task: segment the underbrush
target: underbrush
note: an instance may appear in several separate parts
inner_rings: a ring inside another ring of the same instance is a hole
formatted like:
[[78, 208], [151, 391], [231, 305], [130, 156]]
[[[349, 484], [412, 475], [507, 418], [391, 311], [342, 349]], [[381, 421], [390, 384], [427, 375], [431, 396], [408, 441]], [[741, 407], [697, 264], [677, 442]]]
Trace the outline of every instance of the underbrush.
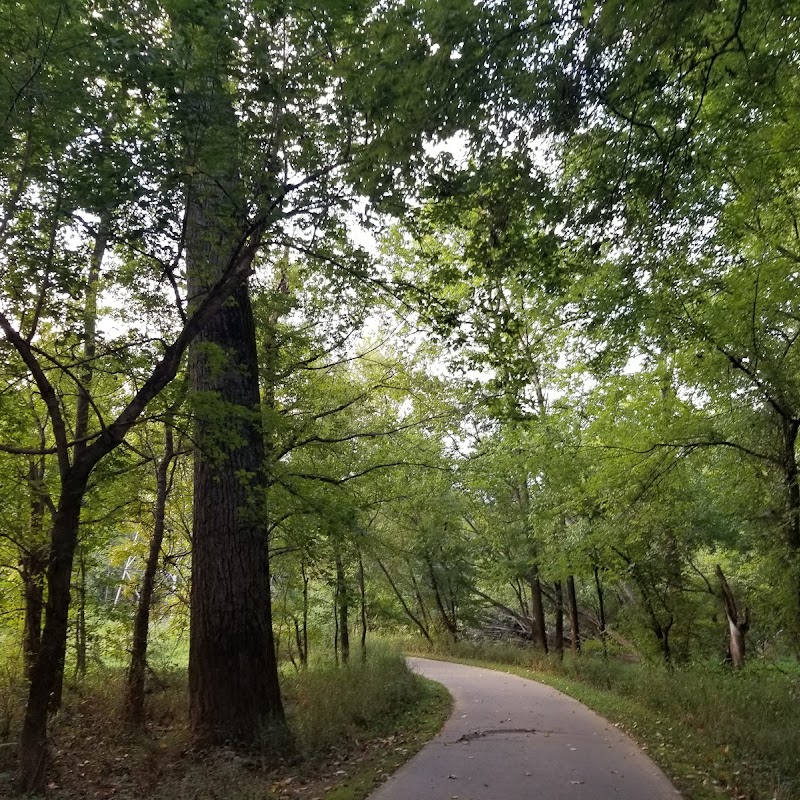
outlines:
[[[292, 748], [278, 747], [265, 735], [263, 745], [245, 752], [230, 748], [196, 749], [192, 744], [188, 724], [185, 672], [160, 672], [148, 696], [148, 724], [141, 730], [119, 723], [125, 676], [121, 671], [90, 675], [80, 684], [66, 683], [63, 709], [51, 725], [52, 741], [48, 796], [52, 800], [102, 799], [145, 800], [267, 800], [290, 797], [306, 800], [325, 797], [336, 789], [338, 797], [354, 800], [365, 796], [373, 785], [412, 754], [439, 729], [449, 710], [449, 697], [439, 686], [410, 673], [398, 652], [374, 650], [367, 661], [355, 660], [345, 668], [323, 663], [282, 679], [283, 698], [292, 736]], [[0, 773], [7, 771], [0, 785], [0, 797], [12, 797], [9, 771], [13, 761], [7, 757]]]
[[420, 698], [421, 686], [419, 677], [411, 672], [397, 654], [387, 650], [374, 652], [366, 663], [359, 658], [352, 660], [344, 670], [326, 662], [315, 665], [311, 669], [285, 678], [283, 683], [284, 695], [290, 726], [296, 738], [296, 746], [304, 757], [312, 758], [346, 743], [353, 743], [366, 736], [379, 735], [389, 732], [397, 715]]
[[662, 664], [634, 663], [596, 653], [584, 653], [576, 659], [567, 652], [563, 660], [511, 644], [441, 643], [431, 646], [421, 641], [409, 640], [402, 643], [405, 650], [508, 670], [548, 683], [577, 698], [627, 730], [642, 743], [689, 798], [715, 797], [723, 792], [738, 800], [798, 800], [800, 793], [800, 671], [794, 663], [782, 666], [754, 661], [738, 672], [718, 664], [694, 664], [666, 669]]

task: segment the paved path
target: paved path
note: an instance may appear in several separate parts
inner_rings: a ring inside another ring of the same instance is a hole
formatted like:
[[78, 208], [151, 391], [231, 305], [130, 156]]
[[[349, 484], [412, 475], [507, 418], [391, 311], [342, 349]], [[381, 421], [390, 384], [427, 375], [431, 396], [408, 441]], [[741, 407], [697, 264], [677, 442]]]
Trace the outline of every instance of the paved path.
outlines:
[[369, 800], [571, 800], [674, 800], [681, 795], [635, 743], [611, 724], [576, 701], [544, 685], [500, 672], [412, 657], [408, 660], [414, 670], [445, 685], [455, 700], [453, 713], [440, 734], [370, 796]]

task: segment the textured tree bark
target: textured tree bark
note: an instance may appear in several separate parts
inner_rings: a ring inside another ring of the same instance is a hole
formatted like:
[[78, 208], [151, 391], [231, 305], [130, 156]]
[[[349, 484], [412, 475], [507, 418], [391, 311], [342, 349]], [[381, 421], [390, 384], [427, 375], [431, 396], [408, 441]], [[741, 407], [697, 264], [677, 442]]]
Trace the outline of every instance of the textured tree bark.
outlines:
[[[263, 507], [265, 484], [263, 477], [265, 450], [260, 403], [255, 327], [247, 283], [241, 284], [218, 313], [205, 323], [189, 350], [189, 371], [195, 423], [194, 482], [189, 678], [190, 722], [196, 740], [213, 743], [255, 741], [264, 729], [282, 728], [284, 715], [280, 696], [272, 626], [266, 515]], [[235, 178], [197, 176], [191, 189], [187, 206], [186, 245], [188, 290], [192, 303], [197, 303], [224, 272], [236, 253], [241, 225], [235, 201]]]
[[129, 723], [140, 725], [144, 722], [144, 695], [150, 612], [165, 529], [166, 507], [169, 490], [169, 468], [175, 456], [172, 428], [165, 426], [164, 451], [156, 469], [156, 494], [153, 512], [154, 516], [154, 525], [142, 582], [133, 633], [130, 662], [127, 676], [126, 695], [124, 714]]
[[260, 478], [264, 454], [260, 415], [254, 323], [247, 285], [240, 287], [226, 306], [206, 325], [190, 351], [190, 373], [196, 413], [189, 685], [191, 726], [197, 740], [216, 742], [255, 740], [264, 728], [282, 724], [283, 719], [271, 622], [271, 604], [266, 526], [259, 507], [263, 497], [263, 483]]
[[567, 579], [567, 589], [569, 612], [571, 632], [571, 647], [573, 655], [577, 656], [581, 647], [578, 610], [574, 576], [570, 575]]

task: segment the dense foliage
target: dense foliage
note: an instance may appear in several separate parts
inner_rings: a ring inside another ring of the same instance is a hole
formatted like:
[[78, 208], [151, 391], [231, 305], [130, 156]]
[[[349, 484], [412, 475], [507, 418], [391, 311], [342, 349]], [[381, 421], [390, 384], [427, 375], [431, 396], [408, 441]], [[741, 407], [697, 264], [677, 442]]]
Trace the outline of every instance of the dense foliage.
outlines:
[[800, 271], [798, 111], [800, 8], [783, 2], [442, 2], [327, 3], [17, 0], [0, 17], [0, 330], [0, 640], [4, 681], [0, 737], [21, 739], [18, 782], [27, 790], [46, 785], [47, 715], [60, 707], [62, 684], [101, 667], [128, 670], [122, 708], [131, 725], [147, 721], [146, 689], [168, 665], [189, 666], [192, 726], [196, 740], [254, 742], [266, 728], [286, 735], [275, 667], [335, 654], [337, 664], [369, 652], [369, 633], [415, 632], [428, 641], [494, 638], [577, 657], [582, 648], [667, 666], [713, 661], [740, 668], [753, 658], [776, 663], [800, 656]]

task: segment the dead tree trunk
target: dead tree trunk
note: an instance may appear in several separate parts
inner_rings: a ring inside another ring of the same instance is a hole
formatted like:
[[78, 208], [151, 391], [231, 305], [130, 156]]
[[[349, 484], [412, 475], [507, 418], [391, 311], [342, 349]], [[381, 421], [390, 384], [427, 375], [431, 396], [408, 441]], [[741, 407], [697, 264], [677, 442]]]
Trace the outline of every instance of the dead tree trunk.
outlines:
[[722, 598], [729, 629], [729, 649], [731, 664], [738, 669], [743, 667], [745, 660], [745, 637], [749, 627], [749, 610], [745, 608], [743, 616], [740, 615], [734, 595], [719, 564], [715, 571], [720, 586]]

